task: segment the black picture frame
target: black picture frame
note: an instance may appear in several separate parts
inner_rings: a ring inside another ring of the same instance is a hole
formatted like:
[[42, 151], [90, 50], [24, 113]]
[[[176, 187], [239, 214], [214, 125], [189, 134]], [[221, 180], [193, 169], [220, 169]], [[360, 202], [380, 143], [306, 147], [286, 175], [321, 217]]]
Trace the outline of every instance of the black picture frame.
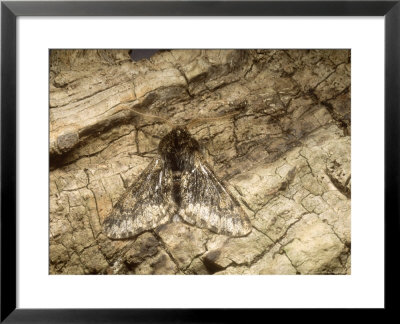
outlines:
[[400, 116], [399, 112], [400, 92], [400, 0], [394, 1], [146, 1], [113, 2], [109, 1], [74, 2], [54, 1], [2, 1], [1, 6], [1, 322], [10, 323], [92, 323], [163, 322], [234, 322], [243, 315], [252, 317], [265, 316], [265, 310], [214, 309], [213, 311], [178, 309], [24, 309], [16, 308], [16, 189], [16, 132], [17, 128], [16, 119], [16, 20], [18, 16], [384, 16], [385, 24], [385, 179], [385, 310], [396, 310], [397, 304], [394, 292], [399, 285], [399, 278], [392, 260], [398, 257], [396, 237], [399, 237], [400, 222], [399, 217], [399, 162], [400, 151], [399, 142]]

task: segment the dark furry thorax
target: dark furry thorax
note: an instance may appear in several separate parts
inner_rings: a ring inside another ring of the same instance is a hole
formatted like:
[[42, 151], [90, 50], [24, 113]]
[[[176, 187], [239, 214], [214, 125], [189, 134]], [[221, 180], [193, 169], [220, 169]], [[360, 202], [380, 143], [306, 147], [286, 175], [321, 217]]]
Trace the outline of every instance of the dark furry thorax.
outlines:
[[199, 143], [193, 138], [185, 127], [176, 127], [170, 132], [161, 140], [158, 148], [159, 152], [163, 159], [173, 171], [182, 171], [185, 169], [185, 165], [192, 162], [193, 152], [199, 151], [200, 147]]

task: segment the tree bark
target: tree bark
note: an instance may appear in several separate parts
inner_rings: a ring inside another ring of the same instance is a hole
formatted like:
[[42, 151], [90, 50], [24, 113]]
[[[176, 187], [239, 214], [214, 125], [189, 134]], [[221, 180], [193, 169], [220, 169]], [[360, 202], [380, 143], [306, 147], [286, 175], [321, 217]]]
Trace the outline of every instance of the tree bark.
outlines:
[[[350, 50], [163, 50], [148, 59], [132, 61], [127, 50], [52, 50], [50, 57], [50, 274], [350, 274], [351, 237], [350, 226], [351, 183]], [[172, 129], [169, 124], [181, 124], [197, 118], [223, 116], [233, 112], [238, 113], [226, 118], [203, 121], [190, 128], [190, 133], [200, 144], [204, 158], [244, 208], [252, 223], [252, 231], [248, 236], [236, 238], [225, 236], [179, 222], [172, 222], [128, 240], [111, 240], [103, 234], [102, 223], [120, 197], [157, 154], [159, 140]], [[148, 118], [144, 114], [161, 117]]]

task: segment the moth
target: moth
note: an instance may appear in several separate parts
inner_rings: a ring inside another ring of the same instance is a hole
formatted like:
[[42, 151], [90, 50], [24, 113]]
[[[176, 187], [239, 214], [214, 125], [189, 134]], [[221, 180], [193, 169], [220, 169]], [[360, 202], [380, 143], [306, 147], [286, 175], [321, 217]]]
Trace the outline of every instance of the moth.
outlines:
[[104, 231], [109, 238], [116, 239], [125, 239], [130, 238], [169, 222], [175, 217], [187, 224], [201, 228], [205, 228], [215, 233], [237, 237], [246, 235], [252, 231], [251, 222], [239, 203], [231, 193], [216, 176], [212, 169], [208, 166], [201, 154], [199, 143], [190, 134], [186, 126], [175, 126], [160, 142], [158, 148], [158, 156], [152, 160], [134, 184], [130, 186], [115, 205], [112, 211], [103, 224]]

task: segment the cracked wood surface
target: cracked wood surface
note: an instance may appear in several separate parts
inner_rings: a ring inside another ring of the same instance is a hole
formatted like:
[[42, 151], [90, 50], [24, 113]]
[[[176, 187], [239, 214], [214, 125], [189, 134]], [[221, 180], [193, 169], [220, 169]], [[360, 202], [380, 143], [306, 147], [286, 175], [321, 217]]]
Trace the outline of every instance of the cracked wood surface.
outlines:
[[[351, 274], [351, 244], [350, 221], [351, 187], [350, 50], [172, 50], [160, 51], [149, 59], [132, 62], [128, 50], [53, 50], [50, 57], [50, 274]], [[243, 206], [254, 228], [248, 236], [236, 238], [224, 236], [178, 222], [172, 222], [128, 240], [110, 240], [102, 232], [102, 222], [122, 194], [135, 180], [156, 154], [159, 141], [171, 128], [162, 120], [142, 117], [134, 111], [165, 118], [174, 123], [183, 123], [195, 118], [219, 116], [237, 111], [234, 117], [196, 124], [189, 130], [202, 147], [205, 159]]]

